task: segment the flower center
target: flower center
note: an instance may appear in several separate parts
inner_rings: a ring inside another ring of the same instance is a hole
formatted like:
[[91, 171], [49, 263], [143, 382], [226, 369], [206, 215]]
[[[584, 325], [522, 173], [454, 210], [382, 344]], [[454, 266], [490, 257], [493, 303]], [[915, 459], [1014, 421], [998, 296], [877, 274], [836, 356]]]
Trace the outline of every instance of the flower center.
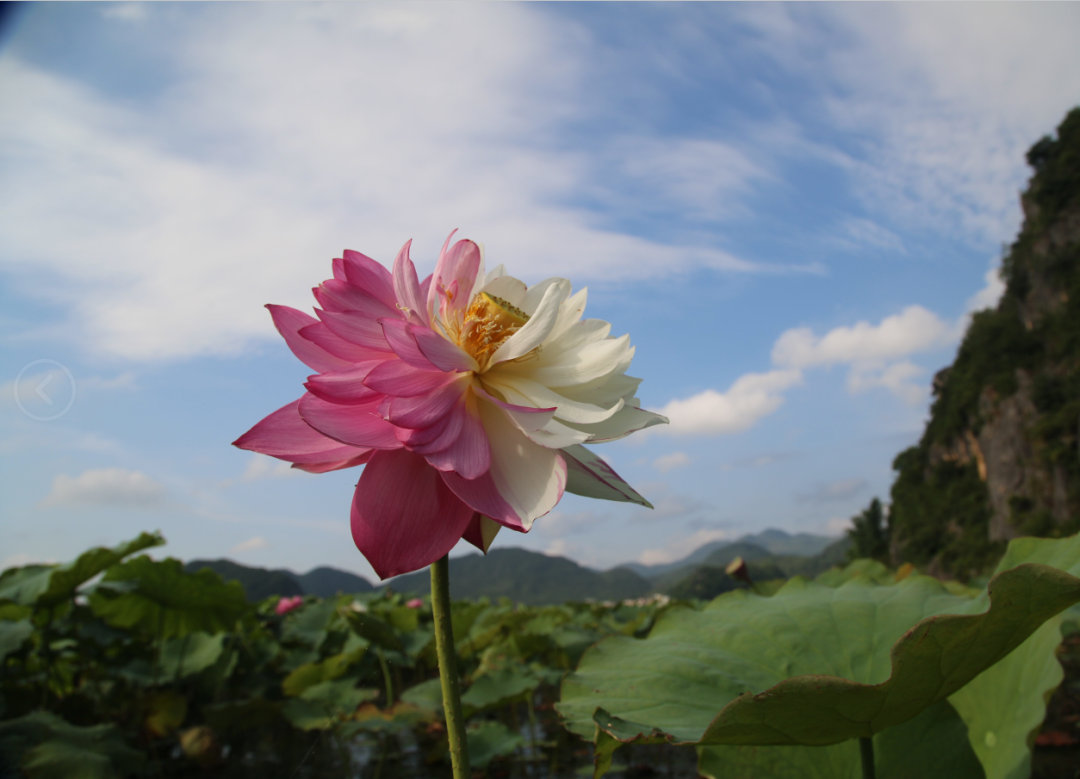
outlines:
[[459, 344], [477, 360], [481, 371], [485, 370], [489, 359], [502, 343], [528, 321], [529, 317], [525, 312], [503, 299], [485, 292], [480, 292], [472, 300], [466, 312], [460, 334]]

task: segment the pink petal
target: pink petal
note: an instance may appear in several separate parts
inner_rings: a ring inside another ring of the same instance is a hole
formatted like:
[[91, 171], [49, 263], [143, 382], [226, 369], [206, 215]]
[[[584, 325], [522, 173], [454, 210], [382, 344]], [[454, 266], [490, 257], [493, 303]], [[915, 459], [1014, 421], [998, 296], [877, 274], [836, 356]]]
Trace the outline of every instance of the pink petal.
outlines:
[[406, 450], [377, 452], [365, 467], [354, 495], [351, 516], [353, 541], [382, 579], [426, 567], [447, 554], [467, 529], [475, 512], [448, 489], [437, 472], [419, 456]]
[[498, 531], [503, 526], [476, 512], [465, 532], [463, 538], [486, 554]]
[[491, 466], [491, 453], [486, 434], [476, 411], [475, 404], [466, 393], [460, 396], [457, 402], [439, 421], [428, 428], [416, 429], [410, 436], [402, 439], [410, 449], [425, 456], [429, 464], [441, 471], [452, 471], [467, 479], [475, 478], [488, 471]]
[[361, 253], [350, 250], [345, 250], [343, 258], [344, 274], [349, 283], [363, 290], [373, 297], [393, 308], [396, 304], [397, 300], [394, 292], [391, 274], [383, 265]]
[[410, 330], [420, 351], [426, 359], [441, 370], [448, 371], [472, 371], [477, 370], [478, 366], [475, 359], [460, 347], [430, 328], [418, 326], [410, 326]]
[[457, 374], [443, 374], [447, 379], [444, 385], [423, 396], [416, 395], [407, 397], [386, 397], [379, 409], [387, 420], [400, 427], [419, 429], [430, 426], [450, 412], [459, 402], [469, 387], [470, 382], [468, 377]]
[[455, 495], [478, 512], [487, 516], [504, 526], [520, 532], [526, 532], [524, 523], [512, 507], [502, 496], [496, 487], [490, 471], [474, 479], [466, 479], [459, 474], [452, 472], [441, 472], [442, 479]]
[[470, 240], [462, 240], [455, 243], [448, 252], [447, 248], [456, 230], [446, 239], [434, 272], [432, 282], [427, 295], [427, 310], [434, 310], [437, 304], [445, 317], [448, 311], [463, 311], [469, 304], [469, 300], [481, 262], [481, 254], [478, 246]]
[[341, 460], [333, 460], [308, 464], [300, 462], [294, 462], [293, 467], [297, 469], [312, 473], [323, 473], [356, 466], [368, 462], [375, 451], [369, 449], [362, 455]]
[[261, 420], [232, 444], [240, 448], [273, 456], [292, 458], [296, 456], [323, 452], [341, 447], [340, 442], [326, 436], [314, 429], [301, 418], [299, 411], [300, 399], [286, 405]]
[[352, 311], [340, 312], [334, 311], [316, 310], [317, 315], [332, 333], [347, 342], [371, 350], [389, 351], [389, 347], [386, 340], [383, 327], [379, 324], [379, 320], [372, 319], [358, 312]]
[[266, 308], [270, 311], [275, 326], [297, 358], [316, 371], [334, 370], [346, 366], [347, 362], [329, 352], [303, 335], [300, 331], [318, 320], [298, 310], [285, 306], [270, 304]]
[[[350, 364], [378, 358], [390, 351], [384, 340], [382, 346], [362, 346], [348, 341], [332, 332], [325, 323], [317, 321], [301, 329], [300, 335], [330, 353]], [[326, 311], [319, 314], [324, 316]]]
[[430, 369], [436, 367], [420, 349], [420, 345], [416, 341], [416, 337], [408, 323], [400, 319], [380, 319], [379, 323], [383, 330], [383, 334], [394, 353], [406, 362], [419, 368]]
[[333, 279], [325, 281], [318, 287], [314, 288], [313, 292], [319, 304], [325, 309], [339, 312], [352, 311], [358, 312], [373, 320], [385, 317], [399, 316], [400, 312], [393, 306], [388, 305], [353, 285]]
[[393, 270], [393, 285], [397, 303], [405, 308], [406, 317], [415, 323], [428, 324], [428, 319], [425, 304], [426, 296], [421, 297], [421, 291], [415, 267], [409, 256], [411, 240], [405, 244], [396, 257]]
[[321, 433], [343, 443], [360, 447], [379, 449], [395, 449], [400, 447], [394, 426], [375, 413], [375, 404], [341, 405], [328, 402], [308, 392], [299, 401], [299, 411], [302, 419]]
[[652, 504], [621, 478], [607, 462], [581, 445], [574, 445], [561, 450], [567, 469], [566, 491], [583, 496], [623, 502], [630, 502], [652, 508]]
[[418, 368], [400, 359], [387, 359], [370, 371], [365, 382], [368, 387], [380, 393], [397, 397], [408, 397], [430, 393], [450, 381], [453, 377], [441, 371], [432, 369], [429, 365], [427, 369]]
[[385, 361], [364, 361], [346, 370], [328, 372], [309, 377], [304, 386], [313, 394], [332, 403], [343, 404], [353, 404], [369, 402], [381, 398], [382, 394], [366, 385], [365, 380], [374, 368], [380, 365]]

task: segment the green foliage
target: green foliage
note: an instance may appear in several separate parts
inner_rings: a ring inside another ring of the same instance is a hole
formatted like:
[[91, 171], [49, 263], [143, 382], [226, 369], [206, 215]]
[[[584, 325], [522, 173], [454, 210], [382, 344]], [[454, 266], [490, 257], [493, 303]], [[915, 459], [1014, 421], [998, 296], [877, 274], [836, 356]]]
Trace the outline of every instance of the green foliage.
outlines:
[[867, 558], [885, 562], [888, 556], [889, 550], [889, 534], [884, 519], [884, 512], [880, 500], [875, 497], [864, 511], [852, 518], [852, 527], [846, 532], [852, 543], [848, 551], [849, 559]]
[[1057, 128], [1057, 140], [1045, 136], [1028, 151], [1027, 160], [1036, 172], [1030, 188], [1031, 197], [1038, 203], [1045, 220], [1051, 221], [1063, 210], [1080, 202], [1080, 108], [1073, 108]]
[[[429, 608], [387, 591], [320, 599], [312, 597], [283, 617], [274, 614], [275, 601], [248, 604], [236, 582], [225, 584], [209, 571], [186, 573], [171, 559], [157, 562], [141, 557], [108, 565], [88, 604], [81, 598], [42, 610], [9, 599], [0, 605], [0, 760], [30, 777], [142, 775], [149, 764], [157, 776], [223, 775], [351, 775], [358, 770], [349, 755], [364, 755], [384, 765], [383, 775], [429, 775], [439, 770], [417, 762], [447, 760]], [[507, 601], [458, 601], [452, 610], [475, 768], [505, 776], [507, 760], [542, 760], [550, 775], [570, 775], [581, 743], [575, 733], [596, 737], [592, 710], [568, 717], [574, 732], [565, 731], [553, 720], [559, 684], [576, 667], [587, 678], [608, 648], [671, 645], [647, 662], [649, 672], [664, 672], [667, 663], [686, 658], [703, 678], [681, 672], [663, 679], [664, 707], [691, 705], [700, 718], [726, 683], [757, 692], [771, 685], [780, 700], [804, 693], [817, 709], [802, 720], [822, 732], [836, 726], [829, 705], [857, 724], [858, 695], [835, 680], [800, 690], [789, 678], [809, 663], [837, 662], [842, 675], [886, 685], [881, 722], [891, 722], [890, 712], [948, 693], [971, 669], [1007, 652], [1061, 596], [1061, 579], [1023, 560], [1074, 568], [1080, 553], [1074, 538], [1068, 542], [1014, 542], [1002, 566], [1015, 568], [993, 582], [993, 608], [974, 590], [911, 575], [900, 585], [880, 562], [861, 559], [810, 584], [796, 579], [768, 598], [743, 592], [726, 594], [702, 610], [700, 603], [667, 604], [664, 599], [616, 604], [574, 603], [529, 607]], [[907, 754], [909, 768], [930, 777], [919, 754], [938, 752], [938, 769], [956, 777], [980, 775], [1011, 777], [1027, 765], [1029, 736], [1058, 677], [1046, 663], [1058, 623], [1052, 621], [974, 683], [874, 738], [886, 778], [893, 755]], [[788, 747], [782, 752], [716, 744], [699, 749], [701, 772], [718, 776], [842, 776], [858, 755], [845, 747]], [[642, 727], [615, 703], [598, 740], [599, 765]], [[881, 647], [926, 614], [930, 616], [904, 642], [923, 649], [900, 651], [892, 675]], [[754, 718], [791, 732], [790, 723], [771, 710], [755, 715], [762, 702], [741, 700]], [[709, 655], [723, 635], [738, 636], [744, 649]], [[619, 661], [614, 676], [633, 684], [642, 665]], [[962, 612], [976, 622], [948, 635], [949, 611]], [[950, 665], [972, 630], [981, 636], [978, 647]], [[998, 690], [1009, 690], [1011, 722], [1001, 723]], [[1000, 619], [1015, 614], [1009, 640], [997, 641]], [[648, 706], [651, 687], [646, 683], [626, 697]], [[779, 634], [769, 632], [768, 619], [779, 614], [786, 621]], [[31, 603], [47, 590], [18, 588]], [[812, 638], [789, 647], [800, 625]], [[922, 650], [948, 648], [936, 662]], [[940, 678], [918, 664], [950, 669]]]
[[931, 465], [925, 448], [921, 445], [904, 450], [892, 464], [898, 475], [891, 489], [890, 532], [902, 544], [905, 559], [918, 565], [924, 565], [933, 561], [962, 578], [968, 578], [985, 570], [1001, 553], [1003, 545], [988, 541], [990, 507], [985, 485], [979, 477], [974, 463], [963, 466], [948, 462]]
[[170, 558], [159, 562], [143, 556], [109, 567], [100, 585], [91, 593], [90, 602], [93, 612], [112, 626], [126, 629], [135, 628], [148, 636], [166, 637], [183, 636], [195, 631], [215, 632], [229, 629], [249, 609], [242, 587], [236, 582], [225, 583], [219, 575], [205, 569], [193, 574], [184, 571], [179, 561]]
[[[887, 732], [892, 740], [903, 734], [900, 725], [922, 715], [1016, 649], [1022, 666], [1032, 666], [1048, 650], [1043, 636], [1026, 641], [1043, 623], [1080, 599], [1080, 536], [1062, 541], [1014, 542], [987, 590], [977, 595], [946, 590], [937, 580], [916, 575], [884, 587], [857, 575], [837, 587], [794, 580], [769, 599], [737, 591], [718, 598], [703, 611], [670, 610], [645, 640], [612, 637], [587, 652], [576, 672], [565, 680], [559, 709], [572, 731], [596, 741], [600, 769], [618, 743], [672, 741], [707, 747], [726, 745], [826, 745]], [[1015, 699], [998, 696], [993, 702], [978, 690], [960, 704], [969, 715], [978, 700], [979, 718], [968, 719], [969, 732], [984, 736], [989, 721], [1015, 754], [1025, 747], [1031, 719], [1015, 718]], [[898, 763], [883, 766], [882, 775], [902, 775], [912, 760], [939, 766], [929, 776], [956, 776], [938, 771], [952, 759], [917, 728], [890, 752]], [[1015, 687], [1025, 714], [1045, 695], [1045, 678], [1030, 688]], [[851, 776], [858, 753], [849, 748], [830, 772], [821, 776]], [[1003, 764], [991, 761], [983, 767], [1000, 776]], [[808, 764], [802, 775], [814, 775]]]

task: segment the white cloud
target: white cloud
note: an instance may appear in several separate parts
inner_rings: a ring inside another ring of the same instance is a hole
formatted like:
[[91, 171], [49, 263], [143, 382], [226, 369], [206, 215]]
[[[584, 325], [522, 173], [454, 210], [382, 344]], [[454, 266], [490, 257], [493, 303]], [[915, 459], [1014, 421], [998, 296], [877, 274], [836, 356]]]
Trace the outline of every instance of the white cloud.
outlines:
[[160, 505], [166, 496], [164, 487], [142, 472], [118, 468], [89, 469], [74, 477], [62, 474], [54, 478], [50, 492], [41, 502], [41, 506], [103, 506], [145, 508]]
[[783, 391], [802, 382], [802, 376], [799, 370], [776, 370], [766, 373], [750, 373], [740, 377], [723, 393], [709, 389], [687, 398], [672, 400], [659, 412], [669, 418], [670, 424], [657, 430], [673, 434], [703, 434], [710, 435], [735, 433], [747, 430], [763, 418], [775, 412], [783, 402]]
[[264, 455], [254, 454], [249, 460], [246, 468], [239, 481], [248, 482], [269, 478], [287, 478], [296, 476], [305, 472], [298, 469], [294, 469], [289, 462], [274, 459]]
[[618, 139], [606, 150], [618, 162], [616, 169], [628, 182], [619, 181], [619, 190], [648, 191], [653, 195], [646, 199], [638, 198], [626, 205], [632, 208], [660, 206], [664, 209], [679, 209], [684, 215], [688, 213], [700, 218], [714, 219], [746, 214], [750, 211], [743, 203], [744, 197], [761, 182], [772, 179], [773, 175], [733, 145], [713, 139], [697, 138], [655, 138], [638, 136]]
[[921, 306], [911, 304], [899, 314], [888, 316], [876, 325], [861, 321], [852, 326], [837, 327], [822, 336], [816, 336], [810, 328], [803, 327], [787, 330], [777, 340], [771, 353], [774, 365], [786, 368], [804, 368], [846, 363], [868, 363], [892, 360], [948, 344], [955, 339], [955, 328]]
[[636, 560], [640, 563], [646, 565], [656, 565], [670, 563], [685, 557], [704, 545], [715, 541], [728, 539], [730, 535], [729, 531], [721, 529], [702, 529], [688, 536], [682, 537], [663, 547], [648, 549], [642, 552]]
[[901, 238], [893, 231], [874, 221], [859, 217], [848, 217], [839, 228], [842, 237], [838, 239], [842, 244], [861, 250], [868, 248], [892, 252], [906, 254], [906, 249]]
[[996, 307], [1005, 290], [1005, 285], [1000, 276], [1000, 272], [996, 263], [984, 274], [984, 286], [967, 301], [966, 307], [968, 312], [973, 312]]
[[[0, 262], [29, 289], [40, 289], [67, 312], [69, 333], [86, 348], [141, 361], [238, 352], [253, 338], [274, 337], [263, 303], [310, 306], [308, 288], [329, 275], [330, 259], [347, 244], [387, 263], [406, 240], [414, 237], [420, 269], [430, 270], [445, 235], [454, 227], [484, 242], [492, 264], [508, 258], [518, 276], [647, 277], [699, 265], [741, 271], [760, 268], [706, 242], [685, 246], [660, 243], [597, 227], [588, 211], [559, 204], [577, 197], [595, 175], [587, 156], [561, 151], [549, 141], [562, 126], [595, 109], [582, 74], [588, 33], [532, 6], [346, 5], [268, 6], [241, 9], [225, 5], [174, 15], [159, 67], [172, 67], [143, 105], [115, 99], [88, 85], [7, 56], [0, 59], [0, 147], [20, 151], [5, 155], [0, 200], [6, 228], [0, 240]], [[671, 164], [684, 172], [672, 179], [670, 197], [687, 198], [706, 184], [669, 153], [656, 161], [642, 160], [638, 175], [647, 181]], [[721, 144], [706, 144], [713, 166], [740, 162], [730, 187], [758, 176], [755, 167]], [[574, 251], [551, 251], [552, 235]], [[141, 24], [161, 23], [152, 7]]]
[[267, 539], [261, 536], [255, 536], [237, 544], [230, 549], [230, 553], [239, 553], [268, 548], [270, 545]]
[[822, 532], [827, 535], [832, 536], [843, 536], [852, 526], [852, 522], [851, 517], [840, 516], [836, 516], [828, 519], [822, 526]]
[[847, 387], [853, 395], [875, 388], [884, 388], [909, 405], [916, 406], [925, 403], [929, 395], [929, 384], [924, 378], [926, 371], [908, 360], [883, 366], [860, 364], [854, 364], [848, 376]]
[[[964, 4], [888, 4], [830, 6], [828, 13], [849, 34], [824, 57], [839, 87], [829, 105], [831, 122], [873, 140], [865, 145], [866, 156], [855, 169], [855, 179], [871, 207], [884, 215], [969, 235], [992, 246], [1014, 234], [1020, 216], [1015, 197], [1027, 174], [1022, 153], [1061, 119], [1080, 93], [1080, 51], [1073, 32], [1080, 24], [1080, 7], [1070, 4], [1001, 3], [979, 6]], [[805, 39], [799, 64], [822, 56]]]
[[800, 500], [815, 503], [822, 503], [848, 499], [858, 494], [866, 488], [867, 482], [860, 478], [851, 478], [827, 483], [819, 485], [810, 492], [799, 495]]
[[691, 462], [691, 458], [684, 452], [679, 451], [663, 455], [657, 458], [653, 462], [653, 466], [662, 473], [666, 473], [677, 468], [683, 467], [687, 465]]

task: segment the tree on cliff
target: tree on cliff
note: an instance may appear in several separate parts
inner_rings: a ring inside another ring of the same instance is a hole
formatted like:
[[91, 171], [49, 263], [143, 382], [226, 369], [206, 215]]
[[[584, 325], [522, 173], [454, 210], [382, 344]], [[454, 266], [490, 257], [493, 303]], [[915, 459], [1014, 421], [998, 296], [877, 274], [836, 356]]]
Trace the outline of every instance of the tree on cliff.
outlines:
[[1023, 228], [1003, 260], [1001, 274], [1007, 288], [996, 308], [974, 314], [953, 364], [935, 376], [930, 418], [919, 444], [899, 454], [892, 465], [897, 474], [891, 493], [889, 558], [895, 564], [908, 560], [937, 572], [962, 577], [977, 574], [995, 561], [1008, 539], [1021, 535], [1061, 536], [1080, 530], [1080, 171], [1080, 108], [1075, 108], [1059, 124], [1056, 138], [1044, 137], [1026, 155], [1034, 173], [1021, 200], [1025, 218]]

